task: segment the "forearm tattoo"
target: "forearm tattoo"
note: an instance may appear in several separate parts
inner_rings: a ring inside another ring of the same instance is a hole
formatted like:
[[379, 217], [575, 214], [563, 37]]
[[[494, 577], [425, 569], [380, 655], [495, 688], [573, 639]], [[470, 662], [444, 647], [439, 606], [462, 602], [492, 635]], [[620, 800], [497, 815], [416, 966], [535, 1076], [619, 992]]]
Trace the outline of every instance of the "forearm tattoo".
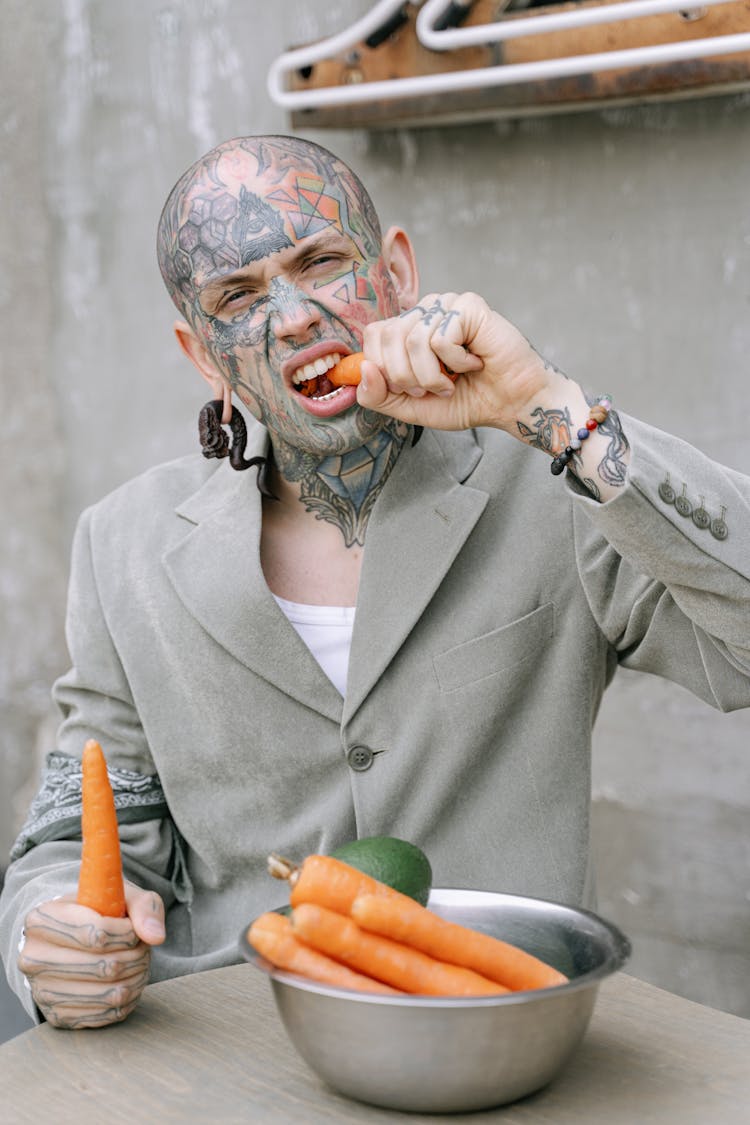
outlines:
[[[600, 425], [597, 432], [608, 439], [605, 452], [597, 466], [597, 480], [581, 475], [582, 463], [581, 455], [577, 453], [570, 464], [576, 469], [580, 480], [596, 499], [601, 499], [600, 483], [615, 487], [621, 487], [625, 484], [627, 468], [626, 455], [629, 449], [629, 444], [623, 432], [619, 418], [615, 410], [610, 410], [605, 422]], [[553, 456], [557, 454], [569, 444], [573, 433], [573, 424], [568, 407], [545, 409], [539, 406], [530, 413], [534, 421], [531, 426], [519, 420], [517, 426], [520, 437], [534, 448], [542, 450]], [[589, 405], [593, 405], [596, 398], [585, 396]]]
[[[629, 449], [629, 444], [623, 432], [619, 417], [616, 411], [610, 410], [606, 420], [598, 426], [598, 432], [608, 438], [608, 445], [604, 456], [597, 467], [599, 476], [602, 481], [615, 487], [620, 487], [624, 485], [626, 478], [627, 466], [625, 457]], [[590, 406], [595, 400], [586, 398]]]
[[572, 430], [572, 422], [568, 408], [559, 409], [555, 408], [546, 410], [540, 406], [534, 409], [530, 414], [534, 420], [532, 427], [519, 420], [517, 425], [520, 436], [531, 446], [553, 455], [563, 448], [569, 443]]

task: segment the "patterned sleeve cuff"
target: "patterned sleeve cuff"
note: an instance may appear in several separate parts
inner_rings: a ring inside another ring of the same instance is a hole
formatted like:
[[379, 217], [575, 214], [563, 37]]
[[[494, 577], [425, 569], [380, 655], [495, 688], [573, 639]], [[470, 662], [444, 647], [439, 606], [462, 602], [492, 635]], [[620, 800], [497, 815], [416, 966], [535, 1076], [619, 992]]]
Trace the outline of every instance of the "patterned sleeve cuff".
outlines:
[[[81, 839], [81, 794], [82, 772], [80, 759], [55, 751], [48, 755], [40, 787], [32, 803], [25, 823], [11, 851], [11, 860], [18, 859], [34, 846], [54, 839]], [[146, 775], [120, 768], [107, 768], [113, 791], [119, 823], [133, 823], [168, 816], [168, 807], [158, 775]]]

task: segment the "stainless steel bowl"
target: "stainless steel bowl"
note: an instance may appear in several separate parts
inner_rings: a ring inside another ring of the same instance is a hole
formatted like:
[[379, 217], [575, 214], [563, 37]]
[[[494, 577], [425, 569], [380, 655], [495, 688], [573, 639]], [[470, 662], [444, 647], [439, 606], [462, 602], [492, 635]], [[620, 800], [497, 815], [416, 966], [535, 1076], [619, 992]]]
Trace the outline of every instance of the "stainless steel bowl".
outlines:
[[548, 962], [571, 978], [567, 984], [550, 989], [481, 998], [391, 997], [332, 988], [275, 970], [241, 936], [242, 955], [269, 975], [279, 1013], [294, 1046], [310, 1067], [335, 1090], [355, 1099], [395, 1110], [429, 1113], [467, 1112], [508, 1103], [543, 1087], [559, 1073], [584, 1035], [601, 981], [622, 967], [631, 953], [628, 940], [617, 928], [594, 913], [539, 899], [472, 890], [433, 889], [428, 906], [443, 917], [510, 941]]

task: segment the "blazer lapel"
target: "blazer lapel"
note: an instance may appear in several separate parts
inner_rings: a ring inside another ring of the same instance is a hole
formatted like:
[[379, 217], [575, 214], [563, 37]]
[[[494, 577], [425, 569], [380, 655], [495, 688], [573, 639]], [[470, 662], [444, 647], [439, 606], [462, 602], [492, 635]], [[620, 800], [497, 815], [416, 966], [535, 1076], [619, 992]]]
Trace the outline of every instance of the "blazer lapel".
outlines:
[[[204, 485], [175, 510], [186, 522], [187, 534], [162, 560], [178, 598], [209, 635], [232, 656], [286, 694], [337, 723], [349, 720], [370, 692], [426, 608], [487, 503], [487, 494], [461, 483], [482, 456], [471, 432], [450, 435], [450, 442], [426, 429], [416, 447], [404, 449], [369, 520], [350, 659], [345, 702], [277, 605], [265, 582], [260, 563], [261, 500], [253, 470], [237, 474], [226, 463], [218, 467]], [[265, 430], [252, 426], [247, 457], [266, 452]]]
[[[171, 582], [184, 606], [218, 644], [250, 669], [304, 705], [339, 723], [344, 701], [276, 603], [265, 582], [260, 563], [261, 497], [256, 485], [255, 471], [236, 472], [223, 463], [202, 487], [176, 510], [188, 523], [185, 538], [165, 554], [163, 562]], [[248, 449], [247, 457], [264, 453], [264, 431], [255, 425], [250, 432], [255, 449]]]
[[451, 435], [449, 441], [426, 429], [416, 447], [404, 449], [374, 509], [368, 526], [352, 644], [343, 720], [349, 721], [396, 654], [435, 593], [487, 503], [487, 493], [461, 484], [482, 455], [471, 431]]

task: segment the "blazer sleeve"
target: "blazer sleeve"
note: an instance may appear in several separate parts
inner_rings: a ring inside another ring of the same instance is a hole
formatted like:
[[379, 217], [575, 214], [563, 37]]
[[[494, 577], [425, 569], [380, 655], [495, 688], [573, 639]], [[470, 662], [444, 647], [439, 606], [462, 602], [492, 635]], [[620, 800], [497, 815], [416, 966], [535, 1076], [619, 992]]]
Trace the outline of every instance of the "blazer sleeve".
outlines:
[[715, 708], [726, 711], [750, 706], [750, 478], [716, 463], [686, 443], [634, 419], [621, 416], [632, 449], [627, 483], [618, 495], [602, 505], [593, 500], [570, 472], [566, 484], [574, 497], [573, 514], [577, 564], [592, 613], [615, 650], [622, 666], [663, 676], [681, 684]]
[[65, 634], [73, 667], [54, 685], [53, 694], [62, 714], [57, 747], [47, 758], [40, 786], [12, 852], [0, 901], [0, 949], [10, 984], [33, 1019], [38, 1017], [25, 979], [16, 966], [17, 953], [22, 943], [24, 919], [33, 906], [76, 890], [81, 850], [81, 755], [87, 738], [99, 740], [105, 753], [117, 807], [125, 877], [138, 885], [161, 894], [167, 908], [189, 898], [189, 883], [180, 837], [170, 815], [120, 660], [107, 627], [106, 615], [99, 598], [92, 559], [90, 536], [91, 509], [82, 515], [74, 537]]

